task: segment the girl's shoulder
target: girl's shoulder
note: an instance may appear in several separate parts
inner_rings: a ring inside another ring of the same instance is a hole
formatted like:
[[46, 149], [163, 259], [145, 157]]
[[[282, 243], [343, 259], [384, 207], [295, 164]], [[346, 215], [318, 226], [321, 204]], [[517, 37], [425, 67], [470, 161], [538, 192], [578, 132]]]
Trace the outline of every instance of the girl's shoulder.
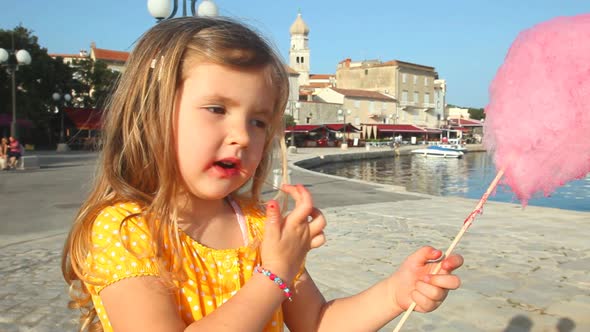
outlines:
[[102, 238], [106, 235], [118, 235], [121, 230], [125, 228], [128, 231], [148, 234], [147, 225], [142, 215], [141, 216], [142, 209], [139, 204], [132, 202], [123, 202], [104, 207], [99, 211], [94, 220], [92, 231], [93, 237], [98, 236]]
[[131, 217], [137, 217], [141, 215], [142, 209], [140, 205], [136, 203], [132, 202], [121, 202], [119, 203], [113, 204], [102, 208], [98, 213], [95, 219], [106, 222], [111, 221], [115, 222], [118, 221], [122, 221]]

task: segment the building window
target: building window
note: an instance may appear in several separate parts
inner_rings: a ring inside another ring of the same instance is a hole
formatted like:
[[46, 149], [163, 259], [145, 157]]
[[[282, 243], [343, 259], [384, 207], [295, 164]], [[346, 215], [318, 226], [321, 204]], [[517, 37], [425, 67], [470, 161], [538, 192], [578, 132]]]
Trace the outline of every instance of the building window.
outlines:
[[354, 103], [355, 108], [359, 108], [360, 106], [360, 101], [359, 100], [355, 100]]
[[402, 102], [407, 102], [408, 100], [408, 92], [407, 90], [403, 90], [402, 93]]
[[369, 106], [369, 114], [373, 114], [374, 112], [374, 102], [372, 101], [370, 101]]
[[413, 78], [413, 84], [416, 85], [418, 80], [418, 75], [414, 75]]
[[303, 65], [304, 61], [304, 57], [301, 57], [301, 62]]
[[424, 77], [424, 86], [428, 86], [429, 85], [428, 81], [428, 77]]
[[430, 102], [430, 95], [429, 93], [425, 93], [424, 96], [424, 102], [425, 104], [429, 104]]
[[413, 102], [417, 103], [419, 99], [419, 92], [415, 91], [413, 95]]
[[406, 73], [402, 73], [402, 83], [406, 83], [407, 81], [407, 75]]
[[366, 74], [364, 75], [368, 75], [368, 69], [365, 69], [364, 73]]

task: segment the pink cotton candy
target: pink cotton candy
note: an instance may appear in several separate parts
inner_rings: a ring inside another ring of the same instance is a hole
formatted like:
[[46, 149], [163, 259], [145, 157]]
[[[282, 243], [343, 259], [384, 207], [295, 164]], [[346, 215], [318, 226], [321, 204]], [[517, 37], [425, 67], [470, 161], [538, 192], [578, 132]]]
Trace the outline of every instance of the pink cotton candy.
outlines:
[[548, 196], [558, 187], [569, 181], [585, 177], [590, 171], [590, 14], [569, 17], [559, 17], [537, 25], [520, 33], [514, 42], [490, 86], [490, 101], [485, 109], [484, 144], [488, 151], [493, 154], [496, 167], [505, 171], [503, 183], [509, 185], [523, 205], [538, 191]]

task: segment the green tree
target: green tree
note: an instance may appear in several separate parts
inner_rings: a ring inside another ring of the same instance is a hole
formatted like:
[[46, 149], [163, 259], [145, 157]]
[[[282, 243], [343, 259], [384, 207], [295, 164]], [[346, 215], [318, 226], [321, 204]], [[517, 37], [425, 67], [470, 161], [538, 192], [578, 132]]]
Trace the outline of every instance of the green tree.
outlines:
[[471, 119], [480, 120], [485, 119], [485, 115], [484, 110], [483, 108], [469, 108], [468, 110]]
[[296, 123], [293, 116], [289, 114], [284, 114], [285, 124], [286, 127], [295, 126], [296, 124]]
[[[15, 77], [17, 118], [28, 119], [33, 123], [33, 129], [25, 132], [20, 131], [19, 135], [26, 142], [44, 138], [51, 140], [51, 122], [56, 116], [52, 109], [55, 104], [51, 97], [54, 92], [67, 92], [70, 86], [74, 85], [71, 68], [60, 61], [54, 60], [47, 54], [47, 50], [39, 45], [38, 40], [31, 30], [20, 25], [11, 30], [0, 30], [0, 47], [11, 50], [13, 39], [15, 50], [24, 49], [30, 53], [32, 60], [30, 65], [19, 66]], [[12, 90], [11, 77], [7, 71], [1, 70], [0, 75], [0, 112], [12, 114]]]
[[74, 74], [77, 84], [74, 88], [75, 99], [74, 100], [74, 106], [78, 107], [93, 108], [104, 108], [107, 99], [120, 75], [117, 71], [110, 70], [106, 63], [100, 60], [96, 61], [88, 57], [84, 59], [75, 60], [71, 63], [74, 70]]

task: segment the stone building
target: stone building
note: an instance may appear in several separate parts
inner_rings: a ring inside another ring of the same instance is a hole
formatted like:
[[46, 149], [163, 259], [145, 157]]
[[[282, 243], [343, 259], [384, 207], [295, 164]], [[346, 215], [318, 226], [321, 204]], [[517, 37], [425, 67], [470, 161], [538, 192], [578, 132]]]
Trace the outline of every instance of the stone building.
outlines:
[[444, 96], [446, 92], [446, 87], [443, 80], [439, 80], [438, 74], [434, 67], [426, 66], [398, 60], [393, 60], [384, 62], [377, 60], [359, 61], [355, 62], [348, 58], [340, 62], [337, 67], [336, 78], [336, 87], [344, 89], [356, 89], [374, 91], [390, 96], [397, 100], [396, 110], [393, 119], [393, 123], [405, 123], [431, 127], [440, 127], [444, 118]]
[[340, 105], [339, 112], [335, 112], [329, 122], [336, 122], [346, 116], [346, 122], [358, 126], [362, 124], [392, 123], [396, 110], [397, 101], [392, 97], [377, 91], [373, 91], [356, 89], [345, 89], [329, 87], [318, 91], [314, 97], [314, 101]]
[[97, 48], [95, 42], [91, 42], [90, 51], [82, 50], [77, 54], [50, 54], [48, 55], [54, 59], [58, 57], [62, 57], [64, 64], [72, 65], [74, 60], [80, 60], [89, 58], [95, 61], [101, 61], [105, 63], [109, 69], [119, 72], [123, 72], [125, 69], [126, 62], [129, 56], [129, 52]]

